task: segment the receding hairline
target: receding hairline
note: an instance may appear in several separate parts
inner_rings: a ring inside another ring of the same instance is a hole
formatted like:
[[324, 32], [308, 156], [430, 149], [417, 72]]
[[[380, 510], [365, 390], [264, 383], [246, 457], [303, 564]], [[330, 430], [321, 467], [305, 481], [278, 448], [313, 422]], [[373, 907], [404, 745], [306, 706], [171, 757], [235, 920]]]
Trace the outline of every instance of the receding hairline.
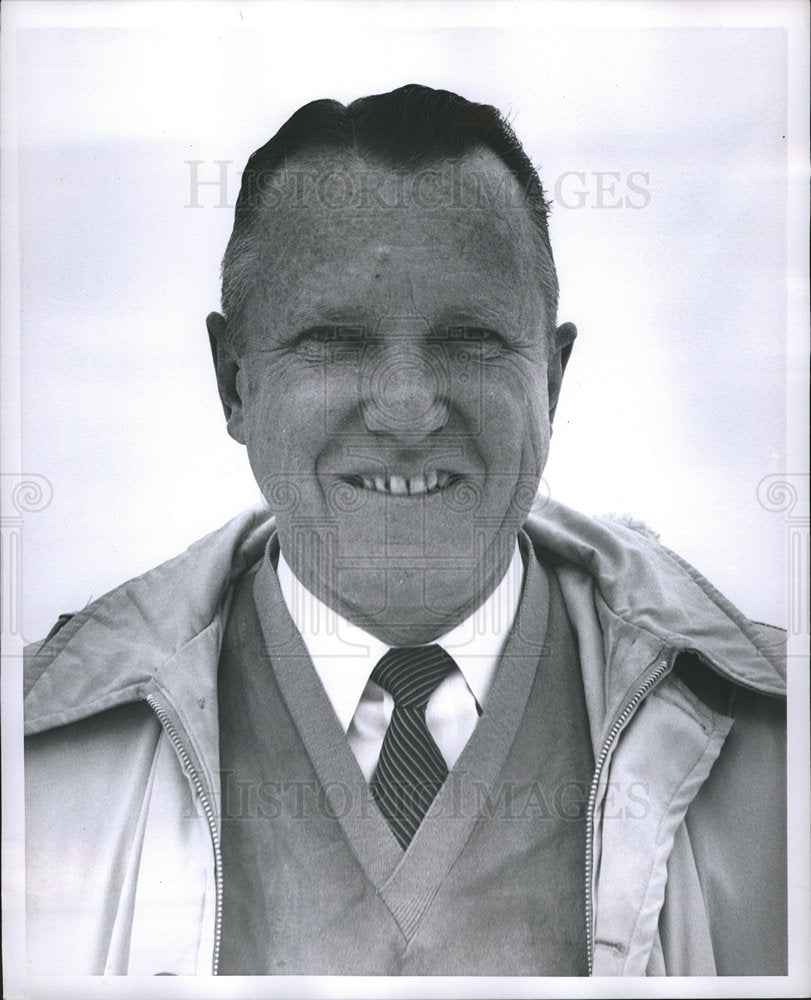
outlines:
[[[479, 206], [504, 211], [505, 218], [520, 218], [530, 234], [537, 235], [529, 204], [517, 179], [494, 151], [484, 146], [454, 158], [439, 156], [420, 165], [396, 166], [363, 151], [321, 147], [299, 151], [267, 178], [286, 184], [287, 190], [263, 191], [246, 229], [253, 232], [273, 216], [273, 212], [289, 205], [306, 210], [320, 206], [339, 217], [342, 212], [359, 217], [366, 211], [378, 208], [396, 211], [413, 208], [429, 214], [441, 208], [455, 209], [462, 214], [472, 214]], [[329, 191], [330, 181], [337, 190]]]
[[494, 106], [475, 103], [448, 91], [410, 84], [388, 93], [361, 97], [347, 105], [328, 99], [313, 101], [294, 112], [270, 140], [252, 154], [246, 166], [235, 212], [234, 227], [223, 262], [223, 311], [230, 321], [238, 322], [240, 313], [260, 277], [256, 249], [256, 222], [268, 188], [290, 166], [320, 158], [354, 160], [375, 169], [408, 176], [443, 163], [463, 163], [484, 153], [494, 157], [503, 178], [511, 176], [515, 183], [508, 189], [521, 195], [518, 201], [529, 223], [535, 254], [536, 273], [552, 322], [557, 312], [558, 286], [547, 221], [549, 206], [536, 170], [505, 118]]
[[[261, 284], [263, 251], [274, 238], [274, 228], [286, 226], [298, 215], [304, 227], [314, 221], [309, 209], [324, 207], [326, 217], [360, 219], [370, 207], [387, 209], [393, 214], [409, 208], [430, 217], [444, 206], [474, 220], [477, 198], [483, 207], [495, 209], [517, 236], [522, 235], [536, 254], [526, 262], [532, 270], [538, 256], [544, 257], [545, 249], [533, 222], [531, 209], [517, 179], [494, 150], [486, 146], [475, 148], [455, 158], [439, 156], [406, 166], [393, 165], [373, 153], [320, 144], [300, 150], [265, 178], [286, 184], [287, 199], [279, 199], [280, 189], [262, 191], [261, 202], [254, 206], [249, 223], [243, 228], [242, 239], [249, 243], [255, 281]], [[368, 170], [367, 181], [381, 179], [389, 184], [389, 190], [379, 190], [374, 184], [368, 185], [365, 193], [356, 186], [354, 193], [367, 201], [359, 207], [356, 203], [331, 205], [319, 202], [317, 189], [320, 183], [341, 177], [357, 180]], [[409, 189], [409, 179], [421, 178], [439, 179], [439, 205], [431, 202], [437, 191], [427, 197], [428, 204], [420, 204], [420, 192]], [[371, 198], [378, 196], [384, 199], [394, 195], [403, 200], [378, 206], [368, 204]]]

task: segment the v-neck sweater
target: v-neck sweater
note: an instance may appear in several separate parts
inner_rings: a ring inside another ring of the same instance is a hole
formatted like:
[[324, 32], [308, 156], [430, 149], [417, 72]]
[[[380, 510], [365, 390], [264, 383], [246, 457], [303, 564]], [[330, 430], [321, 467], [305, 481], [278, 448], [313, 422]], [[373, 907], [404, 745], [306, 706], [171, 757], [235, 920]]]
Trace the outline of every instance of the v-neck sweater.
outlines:
[[[394, 705], [392, 696], [370, 679], [375, 666], [392, 647], [327, 606], [297, 579], [280, 551], [276, 571], [284, 600], [366, 780], [372, 780]], [[524, 568], [517, 540], [508, 569], [492, 593], [462, 622], [433, 640], [453, 658], [457, 668], [444, 677], [432, 694], [426, 707], [426, 725], [448, 767], [455, 765], [480, 716], [517, 610], [523, 585]]]
[[557, 584], [522, 540], [528, 564], [520, 607], [495, 677], [487, 708], [406, 852], [401, 849], [376, 805], [282, 598], [269, 550], [236, 590], [220, 658], [220, 687], [224, 897], [222, 974], [576, 975], [586, 973], [582, 876], [585, 839], [585, 799], [593, 765], [575, 635]]

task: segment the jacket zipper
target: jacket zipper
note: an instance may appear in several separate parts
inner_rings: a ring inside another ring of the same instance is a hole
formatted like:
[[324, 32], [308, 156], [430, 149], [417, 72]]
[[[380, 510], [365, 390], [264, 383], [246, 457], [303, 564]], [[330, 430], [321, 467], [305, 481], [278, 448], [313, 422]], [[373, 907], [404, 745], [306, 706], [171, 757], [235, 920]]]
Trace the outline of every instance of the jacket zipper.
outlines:
[[183, 767], [190, 778], [200, 801], [208, 824], [213, 846], [215, 865], [215, 928], [212, 967], [212, 975], [217, 976], [221, 943], [222, 919], [222, 859], [219, 833], [214, 812], [200, 776], [183, 744], [176, 728], [165, 709], [151, 696], [147, 696], [146, 700], [153, 710], [174, 747]]
[[[595, 768], [588, 799], [586, 821], [585, 892], [586, 931], [588, 966], [588, 975], [593, 973], [593, 904], [591, 888], [593, 861], [593, 838], [595, 802], [601, 774], [608, 756], [616, 739], [639, 704], [667, 671], [670, 665], [670, 659], [660, 660], [655, 669], [637, 690], [615, 721], [595, 762]], [[147, 696], [147, 700], [171, 741], [183, 766], [190, 778], [203, 808], [211, 835], [215, 861], [215, 885], [216, 889], [215, 926], [212, 973], [217, 976], [221, 943], [222, 919], [222, 859], [220, 841], [214, 812], [200, 777], [189, 756], [174, 725], [165, 710], [152, 696]]]
[[597, 791], [602, 771], [616, 739], [640, 703], [668, 670], [674, 654], [668, 658], [661, 660], [640, 686], [616, 719], [595, 762], [595, 768], [588, 799], [586, 821], [585, 886], [586, 939], [587, 943], [588, 975], [592, 976], [594, 955], [592, 882], [594, 861], [593, 852], [594, 814]]

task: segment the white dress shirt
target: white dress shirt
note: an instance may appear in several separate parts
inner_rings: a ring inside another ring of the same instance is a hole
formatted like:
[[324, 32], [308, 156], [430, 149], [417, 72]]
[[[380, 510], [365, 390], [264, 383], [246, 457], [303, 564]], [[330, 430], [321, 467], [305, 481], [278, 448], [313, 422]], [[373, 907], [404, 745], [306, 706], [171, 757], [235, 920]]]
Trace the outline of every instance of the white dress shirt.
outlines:
[[[319, 677], [366, 780], [371, 781], [394, 706], [393, 698], [369, 678], [377, 663], [391, 647], [327, 607], [298, 580], [280, 552], [277, 570], [281, 591], [292, 618], [301, 635]], [[453, 767], [471, 735], [481, 714], [517, 611], [523, 584], [524, 569], [517, 542], [512, 560], [499, 585], [476, 611], [452, 630], [433, 641], [451, 654], [459, 669], [450, 673], [438, 686], [427, 703], [426, 723], [449, 768]]]

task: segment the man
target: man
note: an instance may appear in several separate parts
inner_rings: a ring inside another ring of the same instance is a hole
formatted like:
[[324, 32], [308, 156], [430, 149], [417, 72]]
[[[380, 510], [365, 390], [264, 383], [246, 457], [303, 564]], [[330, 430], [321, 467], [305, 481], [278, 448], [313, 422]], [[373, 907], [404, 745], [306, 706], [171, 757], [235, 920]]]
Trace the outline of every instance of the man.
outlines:
[[190, 974], [641, 975], [779, 974], [786, 971], [784, 674], [777, 631], [748, 621], [699, 575], [640, 526], [588, 519], [551, 501], [532, 512], [575, 327], [557, 323], [557, 284], [540, 181], [517, 140], [497, 111], [446, 92], [411, 86], [350, 104], [316, 101], [297, 112], [247, 164], [223, 268], [223, 314], [209, 315], [208, 328], [228, 431], [246, 450], [268, 507], [247, 512], [176, 559], [114, 591], [70, 619], [33, 652], [26, 677], [29, 963], [35, 972]]

